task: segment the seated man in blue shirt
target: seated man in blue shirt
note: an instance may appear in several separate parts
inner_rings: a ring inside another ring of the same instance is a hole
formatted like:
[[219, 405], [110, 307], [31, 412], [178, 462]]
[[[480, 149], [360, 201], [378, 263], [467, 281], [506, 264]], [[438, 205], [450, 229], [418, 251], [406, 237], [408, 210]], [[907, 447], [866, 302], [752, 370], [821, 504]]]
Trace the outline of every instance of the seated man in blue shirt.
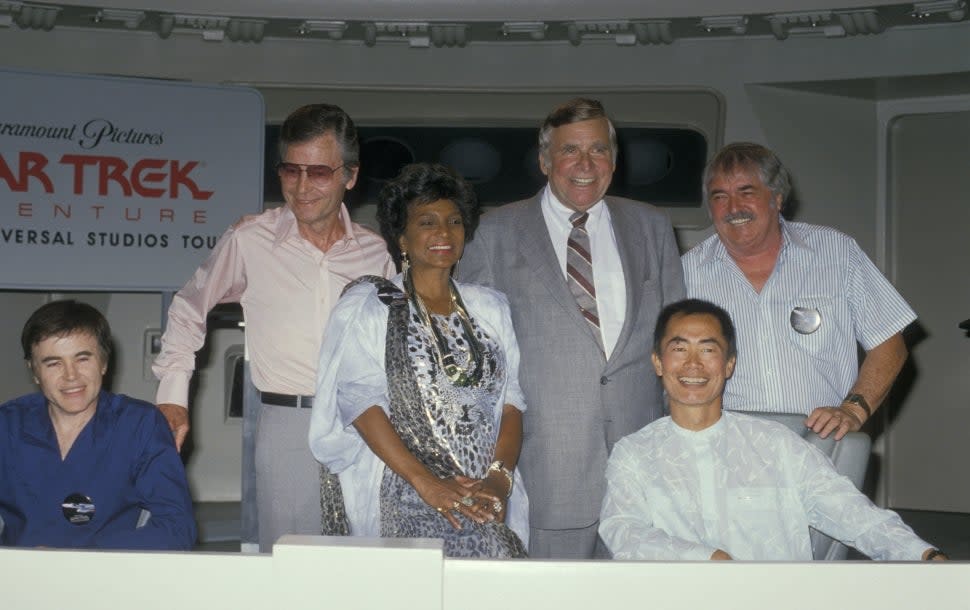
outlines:
[[606, 466], [607, 488], [598, 532], [616, 559], [703, 560], [812, 560], [809, 525], [876, 559], [902, 560], [945, 559], [943, 554], [918, 537], [894, 512], [878, 508], [833, 467], [822, 453], [781, 424], [722, 410], [723, 385], [733, 372], [736, 359], [735, 331], [728, 313], [711, 303], [694, 299], [669, 304], [658, 317], [651, 360], [669, 398], [670, 414], [617, 442]]
[[190, 549], [197, 535], [185, 471], [165, 419], [152, 404], [101, 390], [110, 354], [111, 342], [109, 325], [97, 308], [69, 300], [47, 303], [32, 314], [22, 331], [23, 354], [41, 392], [17, 398], [0, 406], [0, 545], [120, 549]]

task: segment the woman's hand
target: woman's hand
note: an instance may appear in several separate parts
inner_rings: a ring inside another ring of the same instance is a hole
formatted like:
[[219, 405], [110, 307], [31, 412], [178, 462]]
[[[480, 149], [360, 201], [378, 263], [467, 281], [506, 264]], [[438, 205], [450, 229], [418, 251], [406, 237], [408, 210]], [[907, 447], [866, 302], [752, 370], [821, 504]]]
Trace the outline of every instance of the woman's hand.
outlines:
[[450, 479], [441, 479], [430, 475], [415, 480], [414, 487], [423, 501], [436, 510], [456, 529], [462, 529], [457, 515], [461, 514], [479, 524], [493, 521], [498, 517], [492, 507], [497, 499], [491, 494], [482, 490], [481, 481], [460, 476]]
[[[505, 518], [505, 498], [508, 492], [507, 483], [501, 481], [507, 477], [496, 478], [494, 471], [484, 479], [473, 479], [459, 475], [453, 478], [441, 479], [432, 474], [406, 447], [392, 426], [381, 406], [374, 405], [363, 412], [354, 422], [355, 427], [371, 449], [386, 465], [412, 485], [424, 502], [437, 511], [456, 529], [462, 529], [457, 515], [461, 514], [479, 524]], [[506, 426], [505, 420], [510, 418], [503, 417], [503, 431]], [[515, 407], [505, 407], [516, 412]]]
[[508, 490], [502, 488], [502, 483], [488, 476], [484, 479], [474, 479], [458, 474], [455, 479], [471, 496], [482, 511], [490, 515], [492, 520], [504, 521], [507, 507], [505, 500]]
[[485, 479], [473, 479], [459, 475], [455, 479], [468, 491], [483, 510], [493, 515], [495, 520], [504, 522], [507, 509], [506, 498], [509, 492], [507, 479], [503, 474], [494, 472], [489, 472]]
[[493, 471], [485, 478], [482, 491], [491, 501], [489, 508], [493, 511], [497, 520], [501, 522], [505, 521], [508, 506], [507, 499], [509, 495], [508, 482], [505, 476], [497, 472]]
[[456, 478], [440, 479], [433, 474], [406, 448], [381, 407], [376, 404], [363, 412], [354, 422], [355, 427], [371, 449], [383, 462], [412, 486], [424, 502], [437, 511], [456, 529], [462, 529], [457, 515], [462, 514], [476, 523], [483, 523], [495, 520], [496, 514], [484, 505], [483, 499], [492, 497], [479, 489], [473, 480], [460, 477], [470, 483], [464, 484]]

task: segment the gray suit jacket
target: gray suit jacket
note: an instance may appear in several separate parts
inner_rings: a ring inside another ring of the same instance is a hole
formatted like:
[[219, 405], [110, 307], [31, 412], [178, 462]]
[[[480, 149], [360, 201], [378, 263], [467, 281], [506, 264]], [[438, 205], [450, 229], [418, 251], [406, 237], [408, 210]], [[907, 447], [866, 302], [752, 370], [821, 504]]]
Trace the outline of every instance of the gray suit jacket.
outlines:
[[652, 206], [620, 198], [606, 197], [626, 283], [626, 318], [611, 357], [607, 362], [567, 286], [541, 211], [540, 195], [498, 208], [485, 215], [472, 241], [467, 244], [460, 266], [461, 280], [489, 285], [507, 294], [521, 354], [520, 382], [527, 401], [520, 468], [530, 500], [530, 526], [542, 529], [570, 529], [590, 526], [597, 521], [605, 491], [605, 466], [610, 451], [616, 440], [643, 427], [662, 415], [662, 390], [649, 358], [657, 314], [665, 304], [685, 297], [681, 264], [672, 227], [666, 215]]

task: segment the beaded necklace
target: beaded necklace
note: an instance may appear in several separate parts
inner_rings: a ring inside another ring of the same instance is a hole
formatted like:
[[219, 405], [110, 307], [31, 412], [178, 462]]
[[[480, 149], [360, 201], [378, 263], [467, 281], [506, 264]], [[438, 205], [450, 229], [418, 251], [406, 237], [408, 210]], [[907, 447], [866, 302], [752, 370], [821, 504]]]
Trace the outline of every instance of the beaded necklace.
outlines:
[[467, 311], [453, 281], [449, 277], [449, 288], [453, 310], [457, 313], [469, 350], [469, 359], [468, 366], [463, 368], [456, 363], [455, 358], [437, 325], [432, 322], [430, 315], [419, 294], [414, 288], [410, 272], [404, 273], [404, 287], [412, 304], [417, 311], [424, 325], [431, 330], [434, 340], [431, 346], [434, 357], [452, 384], [463, 387], [471, 386], [479, 383], [483, 375], [483, 347], [474, 334]]

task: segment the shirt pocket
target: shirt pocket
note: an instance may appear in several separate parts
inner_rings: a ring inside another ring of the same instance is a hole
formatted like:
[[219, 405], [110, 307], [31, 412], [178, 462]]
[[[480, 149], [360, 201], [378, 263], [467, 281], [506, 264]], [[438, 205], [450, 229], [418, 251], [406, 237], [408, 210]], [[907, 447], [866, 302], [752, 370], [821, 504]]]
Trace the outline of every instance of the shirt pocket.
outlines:
[[772, 487], [745, 487], [730, 490], [728, 495], [727, 502], [729, 509], [735, 514], [755, 514], [767, 511], [776, 512], [780, 507], [781, 494], [779, 489]]
[[[817, 359], [830, 360], [836, 347], [848, 341], [855, 341], [851, 328], [851, 318], [846, 298], [824, 295], [810, 295], [795, 298], [788, 301], [783, 312], [783, 322], [794, 346], [807, 355]], [[817, 314], [818, 318], [817, 328], [803, 328], [802, 333], [796, 330], [793, 321], [796, 309], [801, 311], [804, 325], [808, 318]]]

